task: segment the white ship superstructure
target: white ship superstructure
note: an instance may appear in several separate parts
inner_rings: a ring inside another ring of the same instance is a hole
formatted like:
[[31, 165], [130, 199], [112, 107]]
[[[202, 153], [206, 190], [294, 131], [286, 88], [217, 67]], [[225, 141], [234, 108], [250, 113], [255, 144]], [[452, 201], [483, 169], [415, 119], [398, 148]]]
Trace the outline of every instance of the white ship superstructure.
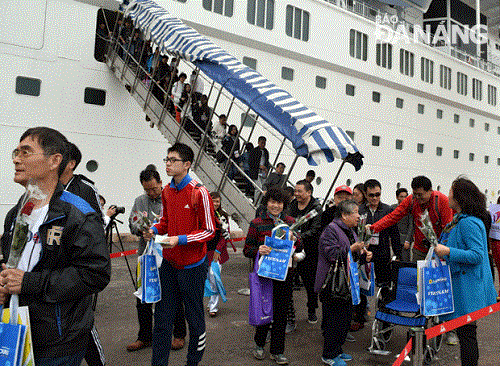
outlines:
[[[365, 156], [363, 168], [358, 172], [349, 167], [341, 173], [339, 183], [355, 184], [370, 178], [379, 178], [384, 189], [383, 201], [393, 202], [393, 192], [399, 185], [408, 187], [412, 177], [421, 174], [429, 176], [436, 187], [446, 193], [452, 180], [459, 174], [466, 174], [486, 192], [489, 201], [495, 200], [500, 188], [497, 172], [500, 166], [500, 119], [497, 102], [500, 87], [499, 44], [491, 26], [486, 54], [491, 63], [482, 61], [470, 53], [440, 44], [432, 46], [421, 43], [378, 43], [376, 15], [395, 14], [409, 24], [425, 26], [424, 14], [416, 8], [397, 9], [380, 3], [340, 2], [317, 0], [264, 1], [250, 0], [164, 0], [157, 3], [260, 73], [290, 92], [295, 98], [347, 132]], [[75, 1], [50, 0], [10, 1], [2, 2], [0, 13], [0, 63], [3, 73], [0, 85], [1, 128], [3, 153], [0, 159], [2, 185], [0, 189], [0, 219], [12, 207], [22, 190], [12, 182], [13, 169], [10, 154], [22, 132], [28, 127], [46, 125], [57, 128], [81, 148], [84, 158], [78, 171], [92, 179], [109, 202], [130, 207], [135, 197], [141, 193], [137, 175], [148, 163], [154, 163], [163, 170], [162, 162], [167, 146], [165, 139], [145, 121], [145, 114], [105, 64], [94, 58], [98, 7]], [[316, 188], [315, 196], [325, 195], [338, 164], [324, 164], [313, 168], [322, 181]], [[292, 181], [302, 179], [309, 167], [302, 158], [291, 177]], [[268, 146], [272, 156], [280, 146]], [[238, 115], [233, 122], [240, 123]]]

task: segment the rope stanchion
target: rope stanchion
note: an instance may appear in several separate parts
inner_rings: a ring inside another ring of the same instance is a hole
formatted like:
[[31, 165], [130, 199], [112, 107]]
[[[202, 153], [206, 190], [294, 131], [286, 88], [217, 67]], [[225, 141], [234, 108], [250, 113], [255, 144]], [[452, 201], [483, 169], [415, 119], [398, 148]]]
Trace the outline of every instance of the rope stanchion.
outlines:
[[[455, 329], [464, 325], [485, 317], [494, 313], [500, 311], [500, 302], [498, 302], [492, 305], [491, 305], [449, 321], [439, 324], [431, 328], [425, 330], [425, 334], [427, 339], [428, 340], [450, 331]], [[400, 354], [392, 366], [400, 366], [407, 355], [408, 355], [412, 348], [412, 340], [410, 340]]]
[[396, 360], [393, 364], [392, 366], [400, 366], [404, 360], [407, 355], [411, 352], [412, 346], [412, 339], [410, 339], [403, 350], [401, 352]]

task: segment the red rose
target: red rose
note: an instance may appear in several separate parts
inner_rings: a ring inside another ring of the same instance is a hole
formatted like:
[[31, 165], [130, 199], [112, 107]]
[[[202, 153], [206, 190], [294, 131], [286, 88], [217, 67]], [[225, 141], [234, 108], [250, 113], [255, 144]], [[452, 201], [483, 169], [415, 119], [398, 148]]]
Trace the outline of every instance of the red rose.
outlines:
[[21, 214], [24, 214], [29, 216], [34, 208], [34, 203], [29, 201], [24, 206], [21, 211]]

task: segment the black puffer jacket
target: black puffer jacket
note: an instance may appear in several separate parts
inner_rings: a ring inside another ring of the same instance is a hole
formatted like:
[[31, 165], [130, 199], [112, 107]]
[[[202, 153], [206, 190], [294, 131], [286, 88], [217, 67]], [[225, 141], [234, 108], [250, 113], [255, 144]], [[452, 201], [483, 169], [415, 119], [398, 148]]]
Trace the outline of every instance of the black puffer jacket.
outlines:
[[[110, 259], [103, 228], [99, 215], [84, 200], [73, 194], [63, 190], [63, 186], [59, 184], [51, 199], [46, 220], [39, 228], [39, 233], [42, 250], [40, 259], [31, 272], [24, 273], [20, 297], [20, 305], [29, 307], [35, 358], [46, 357], [60, 357], [78, 352], [87, 348], [88, 338], [93, 324], [92, 295], [104, 289], [110, 280], [111, 270]], [[4, 261], [7, 261], [10, 251], [12, 232], [19, 203], [6, 216], [1, 244]]]

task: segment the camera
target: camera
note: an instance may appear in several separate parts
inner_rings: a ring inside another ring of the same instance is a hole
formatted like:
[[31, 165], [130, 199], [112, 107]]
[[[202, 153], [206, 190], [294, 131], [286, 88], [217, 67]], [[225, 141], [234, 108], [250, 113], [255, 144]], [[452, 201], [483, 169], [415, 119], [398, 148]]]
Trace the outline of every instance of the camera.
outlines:
[[116, 213], [115, 215], [120, 214], [126, 213], [125, 212], [125, 207], [115, 206], [117, 205], [112, 205], [111, 208], [114, 208]]

